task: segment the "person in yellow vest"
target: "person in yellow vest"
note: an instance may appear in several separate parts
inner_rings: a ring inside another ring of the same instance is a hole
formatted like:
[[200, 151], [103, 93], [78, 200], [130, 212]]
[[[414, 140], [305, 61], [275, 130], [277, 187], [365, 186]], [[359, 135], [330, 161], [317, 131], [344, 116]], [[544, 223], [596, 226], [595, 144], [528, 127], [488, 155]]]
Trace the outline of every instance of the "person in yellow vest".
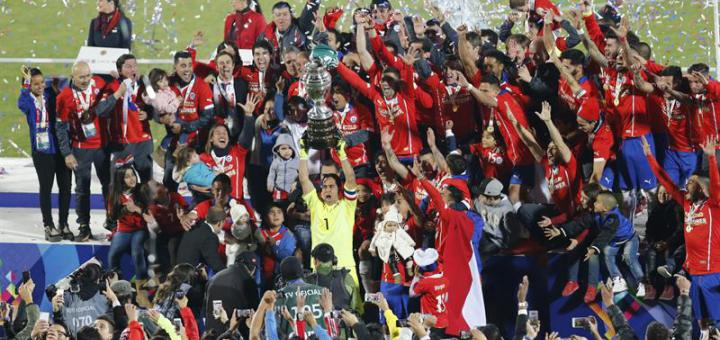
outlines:
[[345, 176], [344, 194], [340, 195], [341, 180], [337, 174], [325, 174], [321, 179], [321, 187], [319, 193], [310, 179], [308, 173], [307, 148], [301, 144], [299, 171], [299, 179], [303, 192], [303, 198], [309, 210], [311, 219], [311, 238], [313, 250], [318, 244], [325, 243], [331, 245], [338, 260], [337, 268], [347, 268], [357, 283], [357, 276], [353, 254], [353, 229], [355, 218], [355, 211], [357, 203], [357, 186], [354, 172], [345, 152], [345, 143], [342, 139], [336, 147], [337, 155], [341, 162], [342, 169]]

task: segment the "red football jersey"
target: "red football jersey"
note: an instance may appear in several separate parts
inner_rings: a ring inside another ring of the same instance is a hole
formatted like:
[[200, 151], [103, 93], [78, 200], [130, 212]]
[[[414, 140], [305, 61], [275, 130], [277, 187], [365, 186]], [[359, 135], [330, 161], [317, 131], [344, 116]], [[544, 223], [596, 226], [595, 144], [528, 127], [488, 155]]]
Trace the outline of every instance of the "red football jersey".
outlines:
[[238, 144], [234, 144], [230, 149], [227, 155], [223, 157], [217, 157], [212, 153], [202, 153], [199, 159], [214, 171], [219, 171], [227, 175], [231, 180], [232, 190], [231, 197], [232, 197], [239, 201], [243, 201], [243, 186], [245, 167], [245, 161], [248, 150], [247, 150]]
[[[605, 92], [606, 106], [618, 122], [618, 127], [621, 128], [619, 134], [623, 139], [643, 136], [651, 132], [650, 126], [651, 126], [650, 118], [647, 111], [647, 95], [635, 88], [632, 73], [628, 72], [621, 73], [613, 68], [606, 68], [603, 73], [604, 82], [606, 86]], [[645, 80], [647, 77], [643, 72], [642, 76]]]
[[435, 328], [446, 328], [448, 324], [448, 318], [446, 304], [448, 296], [448, 291], [450, 283], [448, 279], [444, 277], [443, 273], [425, 273], [411, 288], [411, 295], [420, 295], [421, 313], [426, 314], [431, 314], [437, 318]]
[[649, 96], [648, 104], [648, 108], [653, 116], [658, 118], [663, 124], [668, 134], [668, 147], [674, 150], [684, 152], [690, 152], [694, 151], [693, 142], [690, 136], [699, 134], [692, 129], [698, 124], [692, 124], [692, 119], [693, 105], [685, 104], [673, 99], [666, 99], [662, 95], [654, 94]]
[[168, 192], [169, 200], [169, 204], [166, 206], [156, 202], [150, 205], [148, 209], [155, 219], [158, 224], [158, 226], [163, 233], [172, 236], [182, 234], [184, 231], [177, 216], [177, 208], [187, 209], [188, 205], [184, 198], [178, 192]]
[[545, 176], [553, 201], [561, 212], [572, 215], [580, 202], [582, 180], [578, 174], [578, 167], [574, 156], [571, 155], [570, 161], [566, 164], [562, 163], [551, 165], [547, 157], [542, 160], [545, 172]]
[[507, 111], [508, 105], [514, 116], [523, 127], [529, 130], [529, 125], [524, 112], [522, 108], [513, 97], [510, 92], [502, 90], [497, 97], [498, 107], [490, 109], [490, 114], [484, 117], [485, 127], [491, 124], [494, 128], [499, 129], [505, 143], [507, 155], [513, 165], [528, 165], [533, 164], [534, 159], [528, 148], [520, 138], [519, 134], [508, 118]]
[[[695, 95], [695, 99], [696, 103], [695, 108], [695, 116], [693, 122], [698, 121], [702, 128], [697, 130], [704, 132], [697, 140], [700, 142], [705, 140], [705, 136], [713, 136], [716, 140], [720, 135], [720, 83], [711, 79], [706, 87], [707, 93], [705, 94]], [[720, 149], [720, 145], [718, 145], [717, 149]]]
[[[347, 104], [344, 110], [340, 111], [334, 111], [333, 114], [336, 125], [344, 137], [360, 131], [368, 130], [369, 122], [365, 121], [358, 110], [351, 104]], [[367, 149], [365, 143], [361, 143], [346, 148], [346, 152], [350, 163], [353, 167], [368, 163]]]

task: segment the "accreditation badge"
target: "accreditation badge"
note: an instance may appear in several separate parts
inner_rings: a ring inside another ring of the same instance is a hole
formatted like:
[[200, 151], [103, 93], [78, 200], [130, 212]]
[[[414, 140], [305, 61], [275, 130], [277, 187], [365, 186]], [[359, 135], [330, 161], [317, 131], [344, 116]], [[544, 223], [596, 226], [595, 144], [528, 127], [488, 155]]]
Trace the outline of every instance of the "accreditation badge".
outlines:
[[43, 151], [47, 151], [50, 147], [50, 142], [49, 135], [47, 131], [38, 131], [35, 136], [36, 146], [37, 150]]
[[82, 127], [83, 133], [86, 139], [89, 139], [94, 137], [97, 135], [97, 131], [93, 122], [85, 124], [82, 124]]

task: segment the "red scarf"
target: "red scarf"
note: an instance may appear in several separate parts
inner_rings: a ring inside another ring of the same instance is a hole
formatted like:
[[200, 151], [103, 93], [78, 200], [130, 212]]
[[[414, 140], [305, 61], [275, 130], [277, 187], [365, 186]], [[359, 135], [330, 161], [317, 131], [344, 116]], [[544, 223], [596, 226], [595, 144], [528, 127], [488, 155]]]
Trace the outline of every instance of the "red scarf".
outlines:
[[95, 30], [102, 31], [103, 37], [106, 37], [118, 24], [121, 18], [120, 11], [116, 9], [113, 13], [99, 13], [96, 21]]

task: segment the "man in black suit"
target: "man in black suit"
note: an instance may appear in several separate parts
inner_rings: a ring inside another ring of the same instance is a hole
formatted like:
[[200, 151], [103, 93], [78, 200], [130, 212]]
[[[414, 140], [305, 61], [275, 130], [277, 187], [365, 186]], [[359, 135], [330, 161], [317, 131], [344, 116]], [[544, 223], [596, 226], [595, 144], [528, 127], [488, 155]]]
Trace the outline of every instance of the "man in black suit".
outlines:
[[217, 207], [211, 207], [205, 220], [196, 224], [192, 229], [184, 234], [180, 243], [177, 258], [177, 263], [187, 263], [196, 266], [202, 262], [211, 268], [216, 274], [226, 268], [218, 252], [219, 240], [217, 233], [220, 231], [227, 215], [223, 208]]
[[[206, 330], [214, 329], [220, 334], [224, 332], [226, 328], [219, 320], [213, 317], [213, 300], [220, 300], [229, 317], [231, 317], [234, 310], [244, 310], [255, 309], [260, 301], [258, 287], [255, 281], [255, 274], [258, 267], [257, 255], [253, 252], [246, 251], [238, 254], [234, 263], [224, 270], [220, 271], [208, 282], [205, 296], [206, 316]], [[244, 320], [240, 320], [238, 330], [246, 340], [248, 337], [248, 330], [245, 324]]]

